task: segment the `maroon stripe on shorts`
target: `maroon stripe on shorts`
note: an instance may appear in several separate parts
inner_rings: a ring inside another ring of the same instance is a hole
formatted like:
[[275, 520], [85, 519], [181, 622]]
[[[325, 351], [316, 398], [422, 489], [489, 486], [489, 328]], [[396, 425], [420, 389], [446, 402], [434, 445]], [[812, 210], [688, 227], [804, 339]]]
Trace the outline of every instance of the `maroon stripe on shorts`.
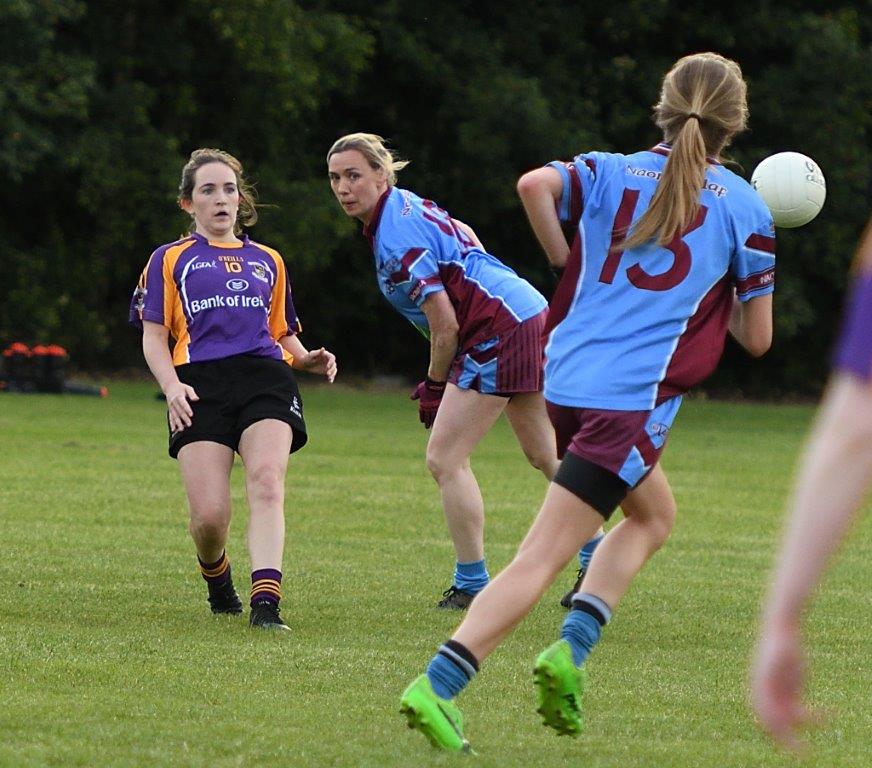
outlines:
[[636, 446], [640, 453], [646, 467], [650, 467], [657, 463], [659, 455], [659, 451], [646, 433], [637, 441]]
[[501, 335], [497, 350], [498, 364], [496, 388], [502, 394], [537, 392], [541, 390], [542, 379], [543, 331], [548, 313], [547, 308], [535, 316], [524, 321], [511, 330]]

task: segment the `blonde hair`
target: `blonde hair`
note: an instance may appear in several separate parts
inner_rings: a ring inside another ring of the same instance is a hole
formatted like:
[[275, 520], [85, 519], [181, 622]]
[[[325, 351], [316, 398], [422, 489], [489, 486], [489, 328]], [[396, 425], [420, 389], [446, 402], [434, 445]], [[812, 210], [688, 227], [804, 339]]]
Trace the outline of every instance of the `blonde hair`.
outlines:
[[346, 135], [334, 142], [327, 154], [327, 159], [328, 164], [332, 155], [349, 150], [356, 150], [361, 152], [373, 170], [384, 170], [389, 187], [395, 185], [397, 173], [408, 165], [409, 161], [399, 159], [394, 151], [388, 149], [384, 138], [375, 134], [358, 132]]
[[654, 107], [654, 121], [663, 132], [665, 141], [671, 144], [671, 151], [649, 206], [620, 247], [627, 250], [653, 239], [660, 245], [665, 245], [692, 223], [698, 212], [700, 192], [704, 183], [708, 157], [717, 157], [735, 135], [746, 129], [748, 116], [747, 87], [738, 63], [714, 53], [707, 52], [686, 56], [677, 61], [664, 78], [659, 101]]
[[254, 190], [244, 177], [243, 168], [241, 164], [234, 156], [220, 149], [208, 148], [201, 148], [193, 151], [188, 161], [183, 168], [179, 191], [178, 202], [192, 200], [196, 171], [200, 168], [210, 163], [219, 162], [229, 167], [234, 172], [239, 193], [239, 205], [236, 223], [234, 229], [235, 234], [240, 234], [243, 225], [248, 226], [255, 224], [258, 218], [257, 205]]

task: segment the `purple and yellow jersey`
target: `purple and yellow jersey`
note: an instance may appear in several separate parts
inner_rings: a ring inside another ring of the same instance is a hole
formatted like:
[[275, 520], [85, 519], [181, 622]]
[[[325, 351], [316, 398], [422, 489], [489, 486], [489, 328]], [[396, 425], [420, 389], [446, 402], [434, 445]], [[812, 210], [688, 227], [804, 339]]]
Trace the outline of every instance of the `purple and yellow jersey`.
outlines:
[[373, 249], [379, 289], [391, 305], [429, 339], [429, 327], [422, 305], [428, 295], [445, 290], [454, 310], [459, 326], [459, 349], [465, 349], [492, 338], [541, 312], [548, 305], [543, 296], [511, 269], [494, 257], [476, 246], [443, 209], [407, 190], [390, 187], [378, 201], [374, 215], [364, 232]]
[[560, 220], [577, 225], [577, 233], [563, 276], [552, 300], [547, 330], [550, 334], [546, 348], [545, 399], [564, 406], [621, 410], [649, 410], [664, 399], [682, 393], [711, 374], [721, 356], [730, 318], [734, 292], [742, 302], [774, 291], [775, 242], [773, 221], [766, 205], [747, 182], [718, 163], [710, 161], [701, 193], [699, 214], [682, 235], [663, 247], [650, 242], [626, 251], [617, 247], [625, 233], [648, 207], [671, 149], [662, 143], [651, 150], [629, 155], [595, 152], [579, 155], [571, 163], [551, 162], [563, 178], [563, 192], [557, 208]]
[[135, 289], [130, 309], [130, 322], [141, 329], [143, 320], [167, 326], [174, 340], [173, 365], [219, 359], [242, 354], [266, 357], [292, 362], [292, 357], [278, 342], [282, 337], [298, 333], [301, 328], [294, 306], [284, 263], [279, 252], [243, 237], [240, 243], [212, 243], [199, 234], [194, 233], [185, 238], [160, 247], [152, 254]]
[[872, 221], [870, 221], [857, 255], [857, 266], [858, 272], [853, 281], [846, 306], [840, 335], [836, 347], [833, 366], [836, 370], [851, 374], [865, 382], [872, 382]]

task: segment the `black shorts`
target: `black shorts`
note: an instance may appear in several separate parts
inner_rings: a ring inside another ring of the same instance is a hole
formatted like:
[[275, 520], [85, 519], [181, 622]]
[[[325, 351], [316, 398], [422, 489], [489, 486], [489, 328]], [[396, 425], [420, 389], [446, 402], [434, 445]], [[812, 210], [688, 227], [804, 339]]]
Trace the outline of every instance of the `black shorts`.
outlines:
[[194, 442], [209, 441], [226, 445], [236, 452], [243, 431], [256, 422], [266, 419], [275, 419], [289, 424], [293, 431], [291, 453], [300, 449], [308, 441], [302, 403], [293, 371], [285, 361], [269, 358], [241, 355], [217, 360], [184, 364], [175, 368], [180, 381], [194, 388], [199, 400], [190, 402], [193, 412], [192, 425], [169, 436], [169, 456], [176, 458], [181, 447]]

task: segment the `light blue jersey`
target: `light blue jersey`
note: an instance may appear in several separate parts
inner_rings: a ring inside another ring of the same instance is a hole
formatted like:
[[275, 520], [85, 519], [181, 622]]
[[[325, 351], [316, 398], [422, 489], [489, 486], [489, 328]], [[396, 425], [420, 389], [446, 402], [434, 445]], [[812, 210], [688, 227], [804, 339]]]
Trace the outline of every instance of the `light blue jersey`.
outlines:
[[629, 155], [593, 152], [577, 156], [572, 163], [550, 163], [563, 177], [563, 193], [557, 209], [560, 220], [577, 224], [578, 232], [563, 276], [551, 304], [545, 372], [545, 396], [548, 401], [564, 406], [617, 410], [649, 410], [668, 397], [680, 394], [708, 376], [714, 369], [722, 353], [735, 291], [742, 302], [774, 291], [775, 229], [766, 205], [748, 183], [716, 162], [706, 172], [699, 213], [685, 233], [665, 247], [648, 243], [625, 252], [612, 248], [629, 226], [640, 218], [649, 204], [669, 154], [669, 146], [662, 143], [651, 150]]
[[407, 190], [391, 187], [380, 198], [372, 219], [363, 231], [374, 251], [376, 272], [380, 290], [392, 306], [429, 338], [429, 329], [426, 316], [421, 308], [428, 294], [445, 290], [453, 306], [459, 326], [458, 349], [464, 350], [498, 335], [541, 312], [548, 305], [543, 296], [511, 269], [494, 257], [476, 246], [443, 209]]

